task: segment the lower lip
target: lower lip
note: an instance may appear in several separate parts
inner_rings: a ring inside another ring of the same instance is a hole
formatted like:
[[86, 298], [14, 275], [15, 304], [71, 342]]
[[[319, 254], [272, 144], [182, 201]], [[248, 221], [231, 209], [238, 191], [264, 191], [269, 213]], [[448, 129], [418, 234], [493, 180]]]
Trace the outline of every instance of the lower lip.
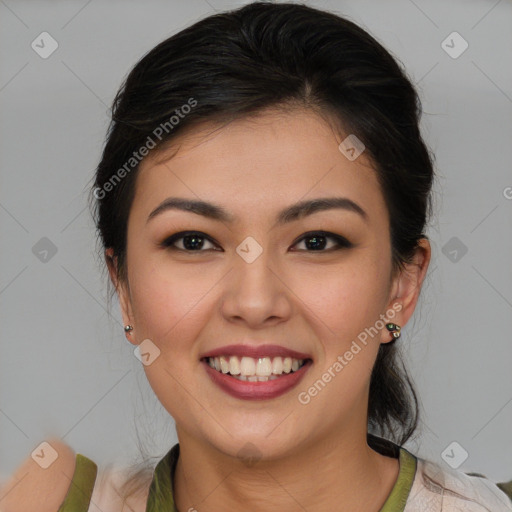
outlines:
[[220, 387], [223, 391], [232, 396], [239, 399], [250, 400], [263, 400], [275, 398], [282, 395], [292, 389], [300, 382], [313, 362], [309, 359], [300, 369], [292, 373], [284, 374], [276, 379], [262, 382], [260, 381], [252, 382], [240, 380], [211, 368], [207, 361], [201, 361], [212, 381]]

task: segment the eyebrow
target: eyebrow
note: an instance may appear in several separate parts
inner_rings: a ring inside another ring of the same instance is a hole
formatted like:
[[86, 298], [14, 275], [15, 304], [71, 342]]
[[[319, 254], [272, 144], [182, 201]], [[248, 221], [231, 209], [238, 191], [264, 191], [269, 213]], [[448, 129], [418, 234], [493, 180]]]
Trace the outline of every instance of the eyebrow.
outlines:
[[[341, 209], [356, 213], [366, 221], [368, 220], [368, 215], [356, 202], [344, 197], [330, 197], [301, 201], [283, 209], [277, 216], [276, 223], [280, 225], [292, 222], [321, 211], [332, 209]], [[149, 214], [146, 222], [148, 222], [159, 214], [169, 210], [175, 210], [188, 211], [201, 216], [218, 221], [229, 223], [233, 223], [237, 218], [227, 211], [221, 206], [200, 200], [196, 200], [176, 197], [168, 197]]]

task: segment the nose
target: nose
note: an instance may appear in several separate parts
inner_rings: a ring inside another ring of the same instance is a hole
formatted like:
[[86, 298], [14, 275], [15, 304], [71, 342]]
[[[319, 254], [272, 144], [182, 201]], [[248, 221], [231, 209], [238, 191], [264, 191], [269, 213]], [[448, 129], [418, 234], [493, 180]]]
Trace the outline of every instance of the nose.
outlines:
[[234, 266], [226, 278], [224, 298], [222, 304], [222, 313], [228, 321], [244, 324], [248, 327], [255, 329], [280, 323], [288, 320], [292, 312], [291, 291], [286, 285], [284, 273], [280, 269], [278, 264], [270, 259], [267, 252], [264, 250], [257, 258], [251, 261], [237, 255], [234, 262]]

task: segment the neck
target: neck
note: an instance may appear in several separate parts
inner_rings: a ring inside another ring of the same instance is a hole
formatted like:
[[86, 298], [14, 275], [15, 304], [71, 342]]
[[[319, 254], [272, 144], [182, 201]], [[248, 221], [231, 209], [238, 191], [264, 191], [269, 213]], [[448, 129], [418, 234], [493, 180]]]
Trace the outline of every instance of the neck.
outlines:
[[177, 508], [181, 512], [192, 510], [206, 510], [214, 512], [249, 508], [255, 512], [266, 512], [270, 508], [278, 510], [308, 510], [308, 512], [353, 511], [379, 512], [397, 479], [399, 467], [398, 460], [381, 455], [369, 447], [366, 440], [366, 434], [357, 436], [338, 435], [332, 439], [325, 437], [308, 445], [298, 447], [293, 454], [277, 459], [268, 460], [262, 459], [252, 464], [246, 464], [190, 437], [185, 433], [178, 431], [180, 454], [175, 472], [174, 497]]

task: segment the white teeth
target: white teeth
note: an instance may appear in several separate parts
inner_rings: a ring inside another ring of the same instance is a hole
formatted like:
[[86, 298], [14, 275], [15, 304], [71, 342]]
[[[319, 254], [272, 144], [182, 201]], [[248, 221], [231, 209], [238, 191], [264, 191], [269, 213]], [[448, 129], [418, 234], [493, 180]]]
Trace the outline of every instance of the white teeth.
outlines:
[[263, 358], [259, 358], [256, 367], [256, 375], [261, 376], [270, 376], [272, 373], [272, 363], [270, 358], [269, 357], [265, 357]]
[[[279, 377], [275, 375], [270, 375], [269, 377], [263, 376], [257, 376], [257, 380], [260, 382], [264, 382], [266, 381], [278, 379]], [[249, 377], [248, 377], [240, 375], [238, 376], [232, 376], [235, 378], [239, 380], [248, 381], [255, 381], [253, 377], [255, 376]]]
[[228, 374], [240, 380], [255, 382], [260, 381], [274, 380], [283, 374], [288, 374], [296, 371], [302, 367], [305, 360], [288, 357], [276, 357], [272, 358], [267, 356], [258, 358], [230, 356], [209, 357], [207, 361], [209, 366], [224, 374]]
[[240, 366], [240, 362], [238, 358], [239, 357], [231, 356], [229, 360], [229, 366], [230, 368], [229, 373], [232, 375], [240, 375], [241, 371]]
[[253, 358], [247, 357], [242, 357], [240, 365], [241, 372], [241, 376], [242, 375], [246, 376], [255, 375], [256, 365], [255, 361]]
[[219, 360], [220, 362], [220, 366], [222, 373], [228, 373], [229, 371], [229, 365], [228, 361], [225, 356], [220, 356]]
[[272, 362], [272, 373], [275, 375], [279, 375], [283, 373], [283, 361], [281, 357], [275, 357]]

